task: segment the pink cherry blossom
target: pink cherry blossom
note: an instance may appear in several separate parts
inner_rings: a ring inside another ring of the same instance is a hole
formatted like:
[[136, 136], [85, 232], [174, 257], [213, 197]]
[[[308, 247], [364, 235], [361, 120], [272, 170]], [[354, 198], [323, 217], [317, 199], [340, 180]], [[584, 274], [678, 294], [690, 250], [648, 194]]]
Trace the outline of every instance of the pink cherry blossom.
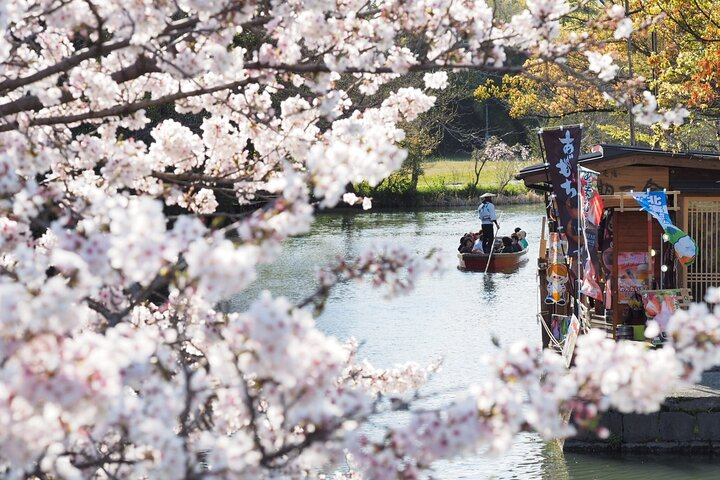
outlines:
[[[224, 312], [225, 299], [246, 294], [261, 265], [277, 260], [287, 238], [309, 232], [317, 211], [344, 202], [370, 210], [373, 199], [346, 192], [347, 183], [378, 185], [406, 160], [404, 124], [423, 119], [439, 100], [428, 91], [448, 88], [450, 70], [473, 69], [495, 74], [514, 69], [508, 57], [566, 65], [569, 52], [585, 52], [589, 67], [571, 74], [613, 82], [619, 69], [597, 41], [628, 36], [634, 27], [617, 5], [599, 23], [605, 32], [588, 29], [561, 35], [561, 26], [574, 7], [564, 0], [531, 0], [505, 23], [483, 0], [335, 1], [79, 1], [0, 2], [0, 329], [0, 470], [9, 478], [297, 478], [342, 470], [346, 478], [419, 478], [437, 461], [476, 451], [495, 453], [508, 449], [517, 433], [532, 430], [549, 439], [572, 434], [556, 413], [572, 408], [577, 422], [588, 424], [607, 408], [643, 412], [654, 410], [672, 389], [696, 380], [704, 369], [719, 363], [718, 311], [697, 306], [675, 315], [667, 325], [668, 345], [651, 353], [629, 344], [610, 342], [592, 333], [578, 340], [576, 366], [568, 371], [557, 357], [524, 344], [510, 345], [487, 362], [491, 377], [447, 405], [424, 409], [414, 399], [439, 365], [373, 365], [358, 356], [357, 345], [344, 343], [318, 329], [314, 317], [337, 284], [350, 280], [365, 281], [392, 297], [412, 291], [421, 275], [442, 271], [442, 254], [421, 259], [400, 245], [377, 245], [318, 270], [317, 290], [297, 304], [264, 291], [243, 312]], [[690, 113], [681, 107], [660, 113], [655, 97], [647, 91], [632, 112], [640, 122], [668, 128], [682, 124]], [[379, 441], [365, 436], [367, 424], [399, 408], [407, 414], [407, 423], [387, 427]], [[526, 155], [489, 142], [488, 156]], [[628, 99], [621, 85], [603, 85], [612, 98]], [[424, 89], [404, 84], [406, 72], [423, 80]], [[398, 32], [412, 32], [423, 48], [411, 47]], [[358, 95], [376, 96], [372, 102], [354, 102]], [[709, 302], [720, 296], [709, 289]]]

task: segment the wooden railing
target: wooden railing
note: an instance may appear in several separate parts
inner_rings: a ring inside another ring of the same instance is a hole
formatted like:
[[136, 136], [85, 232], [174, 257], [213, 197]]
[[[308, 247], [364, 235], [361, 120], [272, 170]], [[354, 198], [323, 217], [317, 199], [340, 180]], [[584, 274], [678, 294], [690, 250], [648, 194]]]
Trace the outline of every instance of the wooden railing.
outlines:
[[[601, 195], [605, 208], [616, 208], [619, 212], [628, 211], [642, 211], [633, 197], [633, 192], [618, 192], [620, 193], [609, 195]], [[675, 211], [680, 210], [678, 202], [678, 195], [682, 192], [678, 191], [665, 191], [668, 199], [668, 211]]]

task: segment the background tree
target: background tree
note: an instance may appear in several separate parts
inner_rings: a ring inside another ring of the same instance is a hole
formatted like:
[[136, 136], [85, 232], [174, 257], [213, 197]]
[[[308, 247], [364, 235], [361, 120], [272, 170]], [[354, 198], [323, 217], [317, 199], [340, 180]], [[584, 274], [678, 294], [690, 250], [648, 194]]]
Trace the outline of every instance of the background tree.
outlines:
[[495, 178], [499, 194], [502, 194], [507, 186], [517, 173], [523, 164], [527, 163], [530, 158], [530, 150], [525, 146], [518, 144], [510, 146], [494, 135], [486, 141], [482, 148], [473, 150], [472, 154], [472, 158], [474, 162], [474, 181], [471, 186], [473, 191], [477, 191], [480, 175], [487, 162], [498, 162], [498, 166], [495, 173]]
[[718, 79], [719, 64], [718, 57], [720, 14], [714, 2], [702, 0], [673, 0], [665, 2], [654, 0], [642, 0], [633, 3], [633, 8], [640, 14], [663, 15], [666, 20], [651, 31], [649, 35], [640, 38], [638, 49], [647, 59], [649, 66], [646, 74], [651, 90], [655, 92], [661, 105], [684, 104], [694, 112], [692, 126], [680, 127], [675, 134], [676, 141], [681, 147], [720, 149], [720, 128], [718, 121], [720, 114], [720, 101]]
[[[630, 96], [607, 96], [607, 91], [594, 80], [569, 74], [568, 70], [588, 68], [590, 60], [584, 55], [569, 55], [566, 64], [532, 65], [532, 61], [526, 63], [528, 69], [520, 75], [505, 75], [501, 82], [488, 82], [477, 87], [476, 96], [480, 101], [492, 96], [507, 102], [512, 116], [535, 120], [543, 127], [561, 122], [584, 123], [585, 145], [604, 142], [631, 143], [628, 111], [635, 106], [636, 114], [642, 111], [640, 104], [646, 102], [641, 90], [648, 89], [654, 96], [653, 101], [664, 107], [688, 106], [694, 112], [689, 121], [681, 125], [665, 119], [663, 128], [653, 127], [641, 118], [635, 124], [635, 142], [673, 149], [718, 148], [715, 136], [717, 115], [712, 108], [713, 85], [707, 71], [712, 71], [714, 41], [713, 28], [717, 15], [707, 2], [689, 2], [631, 1], [629, 20], [619, 29], [608, 32], [602, 51], [617, 61], [619, 78], [628, 79], [634, 74], [638, 83]], [[588, 19], [598, 14], [597, 4], [589, 4], [565, 25], [566, 33], [572, 35], [578, 17]], [[624, 2], [605, 3], [604, 8], [610, 7], [619, 12], [624, 11]], [[628, 57], [628, 35], [630, 52]]]
[[473, 151], [472, 156], [474, 163], [474, 170], [475, 178], [472, 186], [473, 190], [477, 190], [480, 174], [483, 168], [487, 162], [499, 162], [495, 172], [495, 178], [498, 193], [502, 194], [509, 183], [513, 180], [519, 169], [526, 164], [530, 158], [530, 152], [528, 148], [522, 145], [518, 144], [511, 146], [508, 145], [497, 137], [490, 137], [485, 144], [482, 149], [477, 149]]
[[[410, 204], [415, 202], [418, 181], [423, 172], [422, 165], [432, 154], [457, 153], [458, 149], [469, 149], [483, 142], [485, 126], [474, 123], [475, 116], [467, 111], [472, 104], [472, 96], [474, 85], [482, 75], [477, 72], [448, 72], [444, 88], [435, 92], [434, 108], [420, 115], [414, 121], [402, 123], [407, 138], [399, 144], [409, 153], [400, 169], [374, 187], [361, 186], [360, 190], [370, 196], [377, 197], [381, 192], [395, 196], [405, 197], [405, 201]], [[367, 108], [379, 105], [393, 89], [412, 87], [421, 88], [424, 84], [423, 73], [410, 73], [391, 80], [383, 85], [372, 95], [366, 95], [356, 90], [349, 90], [349, 97], [354, 105], [360, 108]], [[351, 76], [340, 81], [348, 85], [353, 82]]]
[[435, 151], [441, 140], [438, 133], [432, 134], [423, 125], [411, 124], [402, 126], [406, 133], [406, 138], [398, 144], [407, 151], [407, 156], [400, 168], [387, 177], [385, 182], [387, 190], [392, 193], [409, 197], [411, 201], [417, 191], [417, 187], [420, 176], [423, 174], [423, 163]]

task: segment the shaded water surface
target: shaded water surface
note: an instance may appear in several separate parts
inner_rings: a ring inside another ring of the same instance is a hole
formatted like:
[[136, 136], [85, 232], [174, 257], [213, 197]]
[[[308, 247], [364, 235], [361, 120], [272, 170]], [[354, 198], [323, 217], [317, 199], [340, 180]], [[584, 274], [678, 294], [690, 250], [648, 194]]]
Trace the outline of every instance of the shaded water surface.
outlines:
[[[389, 301], [381, 293], [364, 284], [348, 283], [335, 288], [324, 312], [316, 321], [321, 329], [342, 339], [354, 337], [361, 342], [360, 355], [378, 367], [390, 367], [394, 364], [413, 360], [425, 364], [439, 357], [443, 358], [443, 366], [424, 390], [437, 401], [449, 401], [472, 384], [482, 382], [490, 374], [480, 359], [496, 350], [491, 340], [494, 336], [503, 346], [519, 339], [539, 344], [540, 332], [536, 318], [538, 299], [535, 270], [543, 206], [501, 206], [500, 236], [510, 234], [517, 225], [526, 230], [530, 248], [528, 258], [515, 273], [507, 274], [488, 274], [457, 271], [456, 250], [460, 235], [471, 230], [480, 230], [475, 211], [462, 209], [403, 212], [336, 213], [320, 215], [311, 233], [285, 242], [282, 259], [262, 269], [259, 280], [244, 295], [232, 299], [233, 309], [242, 309], [262, 288], [297, 301], [307, 297], [316, 287], [313, 265], [327, 265], [337, 256], [351, 258], [375, 242], [401, 242], [420, 255], [440, 248], [449, 268], [442, 277], [423, 277], [412, 294]], [[534, 435], [524, 434], [516, 439], [510, 451], [500, 457], [474, 456], [437, 464], [435, 477], [445, 479], [651, 479], [720, 478], [720, 461], [706, 458], [632, 456], [628, 457], [563, 454]]]

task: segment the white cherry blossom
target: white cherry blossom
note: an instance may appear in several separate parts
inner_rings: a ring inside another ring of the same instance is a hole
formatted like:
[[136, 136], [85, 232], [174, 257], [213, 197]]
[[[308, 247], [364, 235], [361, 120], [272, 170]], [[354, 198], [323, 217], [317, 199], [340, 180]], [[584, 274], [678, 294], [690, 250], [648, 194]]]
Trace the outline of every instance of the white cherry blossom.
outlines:
[[448, 77], [447, 72], [437, 72], [433, 73], [426, 73], [423, 78], [426, 88], [444, 90], [448, 85]]
[[[532, 0], [506, 23], [483, 0], [336, 1], [80, 1], [0, 1], [0, 312], [0, 470], [9, 478], [298, 478], [334, 472], [349, 459], [352, 478], [415, 478], [425, 475], [435, 460], [477, 451], [496, 453], [508, 448], [517, 433], [532, 429], [547, 438], [572, 434], [555, 413], [572, 408], [579, 423], [589, 422], [609, 407], [647, 413], [673, 388], [696, 380], [704, 369], [719, 362], [718, 312], [696, 307], [675, 315], [668, 325], [669, 345], [653, 354], [589, 334], [578, 342], [576, 366], [567, 372], [559, 359], [528, 345], [514, 345], [490, 359], [491, 378], [447, 405], [425, 410], [409, 401], [438, 365], [372, 365], [358, 357], [356, 348], [318, 330], [314, 318], [335, 285], [346, 280], [368, 281], [391, 297], [412, 291], [421, 275], [441, 271], [442, 255], [421, 259], [399, 245], [379, 245], [318, 271], [318, 289], [297, 305], [264, 292], [245, 311], [228, 313], [221, 308], [230, 295], [245, 295], [261, 264], [276, 261], [287, 238], [309, 232], [316, 211], [343, 202], [370, 210], [373, 199], [346, 192], [347, 183], [379, 184], [405, 161], [403, 123], [422, 119], [438, 98], [404, 83], [405, 72], [422, 79], [425, 90], [445, 90], [451, 70], [469, 68], [497, 74], [513, 68], [510, 57], [565, 64], [570, 51], [586, 52], [590, 71], [603, 81], [614, 81], [619, 68], [595, 41], [629, 36], [633, 26], [619, 6], [608, 9], [605, 36], [582, 30], [561, 36], [561, 24], [574, 7], [564, 0]], [[639, 121], [669, 128], [681, 124], [690, 114], [681, 108], [658, 113], [655, 96], [647, 92], [633, 111]], [[381, 442], [364, 436], [366, 423], [396, 408], [409, 408], [406, 424], [388, 428]], [[407, 31], [417, 37], [422, 49], [401, 40]], [[369, 105], [351, 100], [358, 95], [378, 96]]]
[[613, 35], [615, 39], [628, 38], [634, 30], [634, 28], [632, 20], [628, 18], [624, 18], [619, 21], [615, 31]]
[[619, 65], [615, 64], [611, 54], [607, 53], [603, 54], [590, 51], [592, 52], [585, 52], [589, 62], [589, 70], [592, 72], [597, 73], [599, 78], [605, 81], [609, 81], [615, 78], [619, 69]]

